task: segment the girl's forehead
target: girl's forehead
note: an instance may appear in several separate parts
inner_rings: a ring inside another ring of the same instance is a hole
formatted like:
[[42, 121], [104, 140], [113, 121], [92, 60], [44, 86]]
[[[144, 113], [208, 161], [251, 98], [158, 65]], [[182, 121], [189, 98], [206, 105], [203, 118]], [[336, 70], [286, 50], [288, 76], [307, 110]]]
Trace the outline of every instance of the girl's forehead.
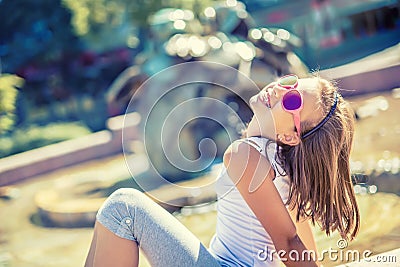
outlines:
[[312, 78], [305, 78], [303, 79], [299, 79], [298, 84], [298, 89], [302, 92], [304, 101], [304, 107], [302, 111], [302, 119], [306, 120], [319, 121], [321, 116], [320, 112], [315, 112], [320, 109], [320, 105], [319, 101], [320, 95], [320, 88], [318, 85], [318, 79]]
[[299, 79], [298, 84], [298, 89], [308, 94], [313, 94], [317, 95], [320, 93], [319, 90], [317, 79], [311, 78], [302, 78], [304, 79]]

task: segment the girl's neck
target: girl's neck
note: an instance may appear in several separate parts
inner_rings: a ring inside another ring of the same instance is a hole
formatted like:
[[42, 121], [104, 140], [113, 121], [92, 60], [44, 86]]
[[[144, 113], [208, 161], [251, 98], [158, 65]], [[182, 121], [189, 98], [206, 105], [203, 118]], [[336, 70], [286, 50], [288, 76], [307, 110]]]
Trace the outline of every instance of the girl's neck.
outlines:
[[268, 129], [269, 127], [266, 129], [262, 129], [254, 118], [249, 123], [247, 128], [246, 131], [246, 137], [264, 137], [269, 139], [270, 140], [275, 141], [276, 137], [274, 131], [272, 134], [271, 131]]

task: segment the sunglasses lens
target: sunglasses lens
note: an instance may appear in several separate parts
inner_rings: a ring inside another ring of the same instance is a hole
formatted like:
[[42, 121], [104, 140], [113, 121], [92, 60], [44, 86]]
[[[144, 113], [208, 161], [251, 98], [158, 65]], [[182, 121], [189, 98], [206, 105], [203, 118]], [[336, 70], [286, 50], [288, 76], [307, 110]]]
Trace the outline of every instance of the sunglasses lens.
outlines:
[[291, 91], [290, 91], [285, 94], [282, 100], [282, 103], [285, 109], [290, 110], [295, 110], [300, 108], [302, 103], [302, 101], [301, 96], [299, 92], [295, 90]]
[[295, 85], [297, 81], [297, 77], [293, 75], [288, 76], [283, 77], [279, 80], [279, 84], [282, 86], [291, 86]]

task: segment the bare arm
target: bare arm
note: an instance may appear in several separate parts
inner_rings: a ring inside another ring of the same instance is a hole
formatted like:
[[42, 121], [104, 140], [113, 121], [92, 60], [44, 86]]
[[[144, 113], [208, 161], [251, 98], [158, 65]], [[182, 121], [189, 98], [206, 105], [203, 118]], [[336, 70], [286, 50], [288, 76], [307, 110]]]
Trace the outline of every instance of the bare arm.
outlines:
[[[287, 256], [291, 250], [295, 250], [301, 255], [302, 251], [306, 250], [305, 246], [298, 236], [295, 225], [292, 220], [272, 180], [274, 175], [268, 160], [257, 152], [257, 151], [246, 143], [234, 142], [227, 150], [224, 155], [224, 164], [227, 169], [229, 175], [245, 200], [257, 217], [264, 228], [270, 235], [277, 250], [285, 250]], [[306, 262], [292, 261], [288, 256], [284, 263], [288, 266], [316, 266], [315, 262], [311, 261]], [[261, 184], [254, 190], [248, 190], [254, 187], [254, 181]]]

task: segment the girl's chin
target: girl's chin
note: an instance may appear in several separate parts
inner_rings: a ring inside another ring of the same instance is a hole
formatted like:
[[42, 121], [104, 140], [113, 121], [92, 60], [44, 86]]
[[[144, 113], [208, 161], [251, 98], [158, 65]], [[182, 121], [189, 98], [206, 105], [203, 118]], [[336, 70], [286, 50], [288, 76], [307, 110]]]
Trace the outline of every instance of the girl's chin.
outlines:
[[251, 108], [252, 110], [255, 104], [256, 105], [258, 98], [257, 100], [257, 96], [254, 96], [249, 99], [249, 104]]

